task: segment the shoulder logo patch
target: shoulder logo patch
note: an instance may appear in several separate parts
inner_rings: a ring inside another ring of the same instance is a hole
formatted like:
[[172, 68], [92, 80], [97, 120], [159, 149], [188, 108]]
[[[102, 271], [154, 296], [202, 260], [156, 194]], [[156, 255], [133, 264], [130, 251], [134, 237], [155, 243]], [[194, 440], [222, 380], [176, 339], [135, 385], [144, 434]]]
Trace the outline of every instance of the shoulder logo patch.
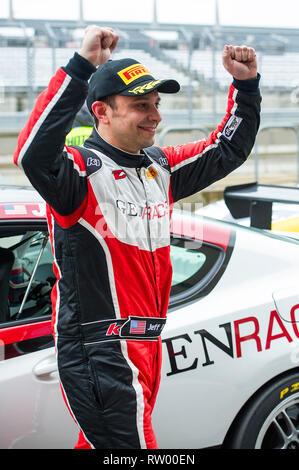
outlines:
[[233, 115], [232, 115], [227, 122], [223, 130], [222, 135], [228, 139], [229, 140], [231, 140], [234, 134], [238, 128], [241, 123], [243, 119], [243, 118]]
[[86, 164], [88, 167], [93, 166], [97, 166], [95, 167], [100, 168], [102, 165], [102, 163], [100, 159], [99, 158], [89, 157], [88, 158]]

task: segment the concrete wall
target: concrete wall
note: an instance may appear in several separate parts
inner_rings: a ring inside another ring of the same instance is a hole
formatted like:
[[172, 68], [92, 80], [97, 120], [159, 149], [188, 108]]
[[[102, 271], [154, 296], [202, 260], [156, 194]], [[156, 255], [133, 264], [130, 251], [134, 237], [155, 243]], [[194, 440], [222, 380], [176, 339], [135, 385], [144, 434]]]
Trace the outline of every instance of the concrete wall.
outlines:
[[0, 131], [0, 156], [3, 156], [12, 155], [17, 145], [18, 131]]

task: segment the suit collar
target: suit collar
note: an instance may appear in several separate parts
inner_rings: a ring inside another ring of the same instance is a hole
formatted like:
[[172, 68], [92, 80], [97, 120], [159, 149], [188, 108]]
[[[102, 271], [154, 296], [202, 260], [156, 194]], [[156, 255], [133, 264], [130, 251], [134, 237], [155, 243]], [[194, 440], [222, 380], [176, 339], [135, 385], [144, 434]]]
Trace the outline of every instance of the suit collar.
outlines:
[[106, 155], [116, 162], [119, 166], [135, 168], [148, 167], [152, 162], [142, 149], [141, 154], [138, 155], [129, 153], [112, 145], [102, 138], [96, 128], [94, 128], [92, 133], [88, 139], [84, 143], [84, 147], [93, 149], [101, 151]]

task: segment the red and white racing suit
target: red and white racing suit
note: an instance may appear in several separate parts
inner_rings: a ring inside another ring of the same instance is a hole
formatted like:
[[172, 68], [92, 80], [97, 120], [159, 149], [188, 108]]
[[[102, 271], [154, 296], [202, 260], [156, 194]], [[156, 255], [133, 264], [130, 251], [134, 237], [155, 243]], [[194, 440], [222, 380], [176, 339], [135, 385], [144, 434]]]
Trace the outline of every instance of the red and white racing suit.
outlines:
[[145, 149], [141, 155], [132, 155], [112, 146], [101, 138], [96, 129], [84, 144], [84, 148], [65, 147], [64, 143], [75, 116], [83, 104], [88, 90], [88, 79], [96, 69], [87, 61], [76, 53], [66, 67], [58, 69], [47, 88], [38, 98], [27, 124], [20, 134], [13, 161], [24, 170], [33, 185], [47, 202], [47, 214], [54, 258], [54, 269], [58, 280], [52, 292], [53, 314], [52, 322], [60, 381], [63, 395], [69, 409], [80, 429], [80, 438], [77, 447], [106, 448], [156, 448], [157, 444], [151, 422], [151, 415], [159, 386], [161, 365], [161, 333], [166, 318], [172, 273], [170, 258], [170, 209], [173, 202], [196, 192], [225, 176], [244, 162], [252, 149], [259, 124], [260, 98], [257, 79], [242, 82], [234, 81], [229, 90], [227, 112], [221, 124], [207, 139], [174, 147]]

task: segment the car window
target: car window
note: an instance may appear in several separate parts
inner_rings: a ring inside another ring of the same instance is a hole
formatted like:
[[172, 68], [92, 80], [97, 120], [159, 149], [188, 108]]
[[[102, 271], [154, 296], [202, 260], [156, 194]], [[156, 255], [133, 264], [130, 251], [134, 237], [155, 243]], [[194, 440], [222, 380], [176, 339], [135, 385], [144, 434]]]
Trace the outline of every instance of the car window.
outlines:
[[172, 245], [171, 248], [171, 260], [173, 268], [172, 287], [180, 285], [190, 285], [190, 281], [194, 276], [203, 266], [206, 260], [206, 255], [202, 253], [195, 249], [189, 249], [185, 247]]
[[51, 314], [51, 291], [55, 281], [55, 277], [53, 271], [53, 258], [47, 232], [37, 231], [23, 231], [20, 233], [6, 234], [0, 238], [0, 324], [23, 319], [28, 319], [42, 317]]
[[229, 255], [229, 250], [226, 252], [221, 248], [212, 244], [181, 238], [172, 238], [171, 243], [171, 260], [173, 268], [173, 274], [170, 298], [170, 306], [180, 305], [188, 301], [205, 295], [211, 291], [223, 273], [226, 265], [224, 261]]

